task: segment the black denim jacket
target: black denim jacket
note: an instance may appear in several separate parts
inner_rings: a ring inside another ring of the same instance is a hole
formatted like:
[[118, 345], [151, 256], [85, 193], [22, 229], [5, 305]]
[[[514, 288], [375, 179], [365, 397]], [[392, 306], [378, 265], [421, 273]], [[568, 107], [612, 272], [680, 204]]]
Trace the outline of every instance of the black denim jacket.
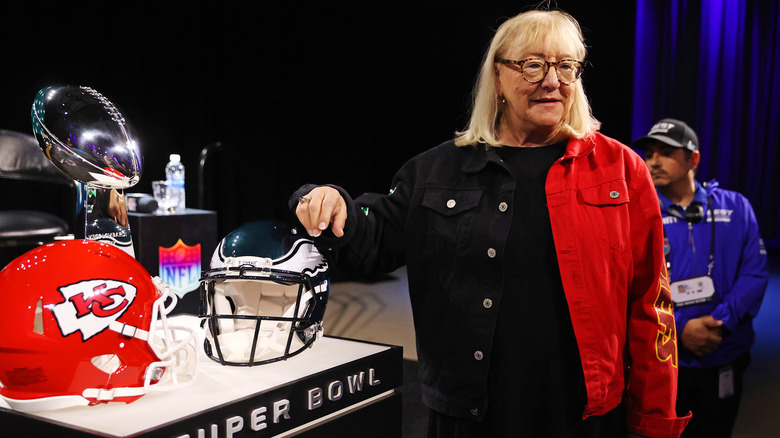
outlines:
[[[337, 238], [327, 232], [315, 240], [319, 249], [341, 270], [369, 274], [392, 271], [406, 263], [408, 272], [409, 289], [413, 312], [424, 402], [430, 407], [444, 414], [481, 420], [486, 410], [487, 381], [492, 337], [500, 304], [502, 255], [512, 219], [511, 205], [515, 181], [491, 146], [457, 147], [451, 140], [419, 155], [405, 164], [395, 175], [389, 195], [365, 194], [353, 200], [344, 189], [336, 186], [347, 202], [348, 215], [344, 238]], [[293, 209], [299, 196], [312, 190], [315, 185], [305, 185], [289, 201]]]

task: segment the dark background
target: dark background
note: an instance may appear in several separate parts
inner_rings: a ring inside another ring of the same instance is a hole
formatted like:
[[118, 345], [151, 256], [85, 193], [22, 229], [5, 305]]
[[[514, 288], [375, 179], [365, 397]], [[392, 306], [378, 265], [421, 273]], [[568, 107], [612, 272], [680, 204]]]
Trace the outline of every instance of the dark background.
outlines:
[[[199, 8], [189, 4], [147, 7], [131, 2], [108, 2], [90, 7], [62, 3], [1, 6], [0, 40], [4, 53], [0, 128], [31, 133], [30, 110], [36, 91], [50, 85], [86, 85], [98, 90], [117, 106], [137, 131], [145, 162], [141, 182], [127, 191], [151, 193], [151, 181], [163, 178], [169, 153], [181, 153], [187, 172], [187, 206], [198, 207], [198, 164], [201, 148], [219, 140], [223, 147], [208, 160], [204, 207], [218, 211], [221, 236], [247, 221], [286, 215], [285, 199], [302, 183], [337, 183], [356, 195], [365, 191], [385, 192], [396, 169], [414, 155], [452, 137], [466, 123], [471, 90], [484, 53], [495, 29], [507, 18], [534, 6], [537, 2], [418, 3], [414, 6], [397, 3], [269, 2], [244, 5], [216, 1]], [[578, 18], [590, 50], [583, 80], [597, 118], [603, 122], [602, 132], [626, 143], [631, 143], [631, 101], [635, 8], [632, 2], [612, 2], [608, 12], [587, 2], [559, 0], [557, 6]]]

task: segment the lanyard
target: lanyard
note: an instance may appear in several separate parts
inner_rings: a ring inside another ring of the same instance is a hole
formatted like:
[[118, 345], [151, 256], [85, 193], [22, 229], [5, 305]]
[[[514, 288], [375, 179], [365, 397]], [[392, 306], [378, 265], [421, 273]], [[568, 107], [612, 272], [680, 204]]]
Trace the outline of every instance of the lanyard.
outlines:
[[[712, 271], [714, 264], [715, 233], [715, 219], [712, 201], [712, 195], [707, 196], [708, 211], [711, 223], [711, 238], [710, 251], [708, 259], [708, 269], [707, 276], [711, 276]], [[668, 252], [665, 255], [668, 274], [671, 279], [671, 245]], [[692, 229], [693, 223], [688, 221], [688, 226], [691, 240], [693, 239], [692, 234]], [[680, 217], [676, 212], [670, 212], [667, 208], [667, 212], [676, 217]], [[664, 234], [666, 234], [665, 227], [664, 228]]]

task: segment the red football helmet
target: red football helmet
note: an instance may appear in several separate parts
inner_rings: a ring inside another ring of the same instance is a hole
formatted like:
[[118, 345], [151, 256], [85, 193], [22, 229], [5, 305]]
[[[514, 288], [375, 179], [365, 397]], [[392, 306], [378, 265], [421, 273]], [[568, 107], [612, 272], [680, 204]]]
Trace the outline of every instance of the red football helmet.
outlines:
[[12, 408], [22, 411], [35, 411], [116, 401], [130, 403], [153, 389], [166, 389], [194, 380], [196, 371], [197, 349], [193, 329], [169, 324], [166, 317], [176, 303], [176, 297], [160, 279], [153, 279], [135, 259], [114, 246], [87, 240], [71, 240], [43, 245], [16, 259], [0, 271], [0, 296], [3, 312], [0, 320], [0, 395]]

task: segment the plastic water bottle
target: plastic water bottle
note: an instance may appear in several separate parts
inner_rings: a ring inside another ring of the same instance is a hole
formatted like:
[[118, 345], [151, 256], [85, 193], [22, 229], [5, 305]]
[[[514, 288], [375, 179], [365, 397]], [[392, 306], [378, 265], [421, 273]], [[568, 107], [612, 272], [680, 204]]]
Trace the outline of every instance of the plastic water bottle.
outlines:
[[176, 196], [179, 200], [176, 204], [176, 210], [183, 210], [185, 207], [185, 168], [181, 162], [181, 158], [179, 154], [171, 154], [165, 169], [166, 179], [170, 185], [178, 190]]

